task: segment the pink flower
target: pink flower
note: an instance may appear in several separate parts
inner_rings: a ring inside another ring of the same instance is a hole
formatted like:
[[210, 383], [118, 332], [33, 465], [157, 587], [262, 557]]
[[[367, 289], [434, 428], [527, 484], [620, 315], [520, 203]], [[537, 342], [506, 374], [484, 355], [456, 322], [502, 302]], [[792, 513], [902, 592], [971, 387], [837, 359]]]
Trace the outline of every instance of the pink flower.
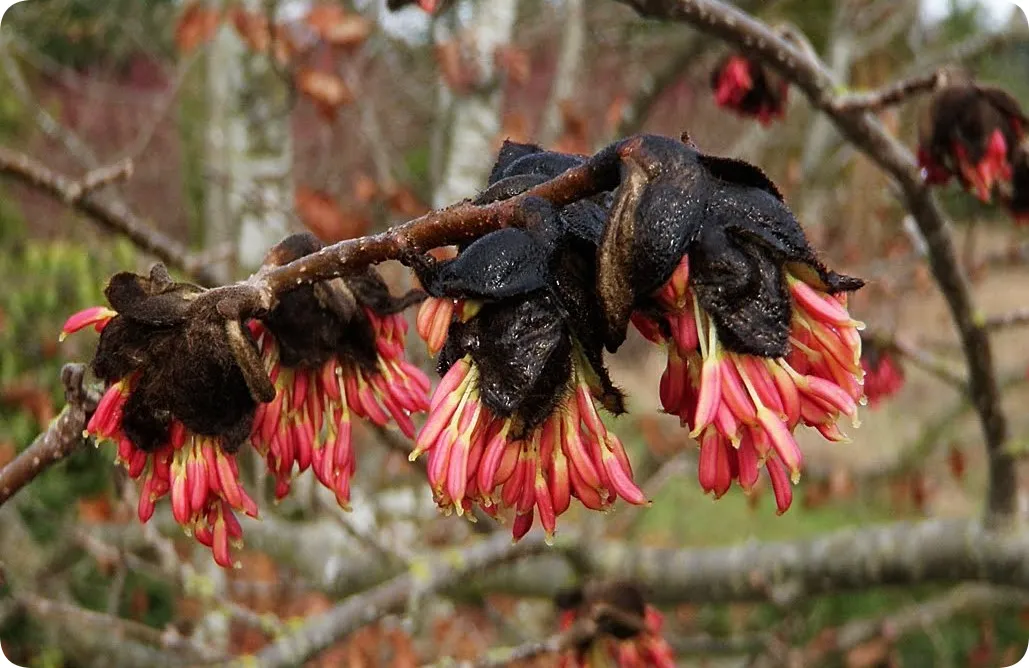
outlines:
[[582, 359], [573, 363], [572, 380], [542, 424], [518, 435], [519, 418], [498, 416], [483, 400], [480, 391], [480, 371], [469, 355], [453, 363], [432, 396], [427, 422], [418, 436], [412, 460], [428, 452], [428, 478], [438, 505], [464, 515], [475, 503], [493, 517], [506, 508], [515, 510], [512, 532], [516, 540], [528, 533], [537, 513], [549, 540], [556, 530], [556, 519], [567, 510], [573, 497], [592, 510], [605, 510], [619, 497], [636, 506], [649, 503], [632, 479], [631, 465], [618, 435], [607, 430], [600, 417], [594, 392], [586, 379]]
[[664, 410], [678, 417], [700, 444], [699, 480], [704, 489], [720, 498], [735, 479], [747, 492], [755, 485], [762, 465], [769, 475], [780, 514], [791, 506], [792, 492], [789, 481], [798, 482], [803, 458], [792, 433], [799, 424], [814, 427], [830, 441], [846, 440], [836, 423], [845, 414], [857, 426], [857, 404], [863, 398], [860, 324], [846, 313], [846, 294], [828, 295], [787, 272], [787, 283], [792, 302], [789, 336], [790, 352], [783, 358], [765, 358], [728, 351], [721, 342], [714, 321], [699, 305], [690, 286], [688, 257], [684, 257], [671, 278], [654, 297], [663, 311], [657, 319], [637, 312], [632, 321], [645, 337], [666, 347], [668, 362], [661, 380], [660, 396]]
[[365, 306], [362, 312], [374, 333], [376, 366], [370, 370], [342, 354], [333, 354], [319, 366], [285, 366], [280, 359], [279, 344], [263, 324], [252, 321], [250, 325], [276, 388], [275, 400], [258, 407], [252, 438], [255, 447], [265, 459], [269, 470], [276, 478], [275, 496], [280, 499], [288, 494], [292, 477], [310, 467], [319, 481], [334, 492], [341, 507], [350, 508], [350, 482], [357, 465], [352, 442], [352, 420], [355, 415], [383, 428], [393, 421], [407, 437], [414, 438], [415, 430], [411, 415], [428, 409], [429, 380], [424, 373], [405, 359], [404, 339], [407, 328], [406, 320], [399, 314], [379, 316]]

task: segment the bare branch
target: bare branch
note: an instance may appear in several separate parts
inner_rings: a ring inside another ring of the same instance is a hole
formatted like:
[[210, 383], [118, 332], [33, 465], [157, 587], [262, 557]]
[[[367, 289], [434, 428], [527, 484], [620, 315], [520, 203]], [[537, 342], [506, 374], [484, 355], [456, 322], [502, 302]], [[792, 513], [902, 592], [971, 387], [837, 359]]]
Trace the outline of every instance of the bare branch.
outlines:
[[984, 326], [988, 331], [995, 331], [1009, 327], [1020, 326], [1029, 324], [1029, 307], [1024, 307], [1006, 313], [988, 317], [985, 319]]
[[938, 71], [931, 74], [919, 76], [899, 81], [873, 91], [843, 95], [834, 99], [832, 103], [832, 109], [837, 113], [847, 113], [865, 111], [877, 111], [904, 102], [908, 97], [925, 92], [930, 92], [936, 88], [939, 82], [941, 73]]
[[930, 629], [958, 615], [1026, 605], [1029, 600], [1029, 595], [1022, 591], [979, 585], [966, 585], [952, 590], [936, 598], [905, 607], [884, 617], [856, 620], [831, 631], [832, 639], [830, 643], [822, 643], [817, 639], [806, 648], [803, 659], [803, 665], [813, 665], [826, 663], [826, 654], [844, 652], [870, 640], [880, 637], [896, 640], [908, 634]]
[[340, 638], [402, 606], [412, 597], [442, 590], [477, 572], [517, 558], [539, 552], [545, 546], [541, 535], [532, 535], [513, 545], [509, 536], [498, 534], [463, 550], [451, 550], [441, 554], [430, 555], [418, 561], [406, 572], [368, 591], [351, 597], [325, 613], [313, 618], [296, 631], [261, 650], [249, 665], [266, 667], [299, 665]]
[[76, 180], [52, 170], [27, 155], [0, 146], [0, 173], [50, 195], [88, 215], [103, 228], [126, 237], [139, 248], [153, 255], [170, 267], [187, 273], [208, 285], [214, 282], [207, 269], [193, 258], [186, 247], [148, 225], [122, 204], [99, 196], [95, 190], [112, 182], [131, 176], [131, 162], [125, 161], [89, 172], [81, 179]]
[[218, 657], [184, 638], [172, 628], [162, 631], [135, 621], [85, 609], [66, 603], [52, 600], [29, 594], [20, 594], [15, 597], [16, 602], [31, 615], [54, 625], [78, 639], [89, 638], [92, 644], [107, 646], [115, 643], [126, 664], [134, 661], [153, 666], [178, 666], [195, 665]]
[[1017, 513], [1016, 502], [1017, 483], [1013, 458], [1005, 449], [1007, 421], [1001, 407], [990, 340], [976, 313], [967, 278], [957, 259], [949, 223], [932, 194], [925, 185], [912, 154], [869, 113], [839, 113], [834, 107], [836, 83], [824, 67], [813, 55], [793, 47], [760, 22], [735, 8], [717, 0], [620, 0], [645, 16], [687, 22], [702, 31], [719, 37], [760, 58], [796, 86], [816, 108], [827, 114], [841, 133], [894, 179], [927, 244], [930, 266], [944, 296], [959, 332], [968, 366], [970, 394], [974, 400], [981, 423], [989, 461], [989, 485], [986, 510], [988, 520], [998, 526], [1013, 523]]
[[84, 442], [83, 433], [89, 416], [95, 409], [100, 397], [83, 386], [85, 367], [80, 364], [66, 364], [62, 370], [61, 377], [65, 392], [67, 404], [58, 417], [53, 421], [48, 429], [37, 437], [30, 446], [23, 451], [12, 461], [0, 469], [0, 506], [43, 471], [71, 454]]

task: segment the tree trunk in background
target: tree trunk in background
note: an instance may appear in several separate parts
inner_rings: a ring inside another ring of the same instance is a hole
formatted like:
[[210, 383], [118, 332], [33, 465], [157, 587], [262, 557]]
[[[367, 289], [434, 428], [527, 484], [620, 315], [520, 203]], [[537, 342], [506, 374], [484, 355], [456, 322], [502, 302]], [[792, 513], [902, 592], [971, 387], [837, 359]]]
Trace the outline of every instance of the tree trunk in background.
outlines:
[[537, 136], [540, 143], [545, 146], [554, 142], [562, 132], [561, 102], [573, 100], [578, 92], [578, 88], [581, 76], [586, 27], [585, 20], [585, 0], [564, 0], [564, 22], [561, 46], [549, 95]]
[[474, 68], [478, 75], [472, 90], [463, 94], [455, 94], [441, 80], [437, 134], [432, 148], [439, 158], [433, 160], [439, 180], [434, 184], [434, 207], [441, 207], [474, 195], [483, 188], [494, 159], [494, 142], [501, 128], [500, 114], [502, 91], [495, 62], [496, 49], [510, 42], [516, 14], [517, 0], [478, 0], [470, 6], [471, 17], [466, 23], [450, 26], [451, 34], [445, 38], [440, 34], [447, 30], [442, 20], [458, 21], [459, 7], [447, 13], [437, 26], [437, 42], [446, 39], [464, 39], [473, 54]]
[[[235, 247], [235, 261], [220, 261], [216, 268], [220, 278], [228, 281], [236, 271], [251, 271], [259, 265], [266, 251], [287, 233], [293, 201], [289, 87], [267, 53], [255, 53], [244, 44], [230, 22], [226, 22], [216, 35], [207, 56], [209, 121], [206, 138], [206, 170], [207, 178], [205, 247], [210, 248], [229, 243]], [[245, 0], [240, 8], [263, 16], [264, 8], [261, 0]]]

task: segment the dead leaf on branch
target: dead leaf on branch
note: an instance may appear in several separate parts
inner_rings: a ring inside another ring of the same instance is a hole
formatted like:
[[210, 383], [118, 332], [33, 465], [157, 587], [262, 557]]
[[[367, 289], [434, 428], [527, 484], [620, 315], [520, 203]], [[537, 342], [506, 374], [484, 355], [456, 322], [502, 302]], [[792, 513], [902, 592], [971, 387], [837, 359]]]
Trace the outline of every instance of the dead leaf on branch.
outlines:
[[370, 222], [366, 216], [343, 212], [332, 198], [325, 193], [300, 185], [295, 192], [295, 209], [306, 227], [321, 240], [327, 243], [333, 243], [362, 236], [367, 232]]
[[506, 45], [497, 48], [494, 55], [497, 68], [505, 74], [516, 86], [523, 86], [528, 82], [531, 72], [531, 60], [527, 51], [510, 45]]
[[176, 25], [174, 39], [180, 54], [188, 54], [201, 45], [211, 40], [219, 27], [222, 18], [220, 12], [205, 6], [198, 2], [191, 2], [180, 16]]
[[20, 382], [0, 388], [0, 402], [30, 413], [40, 428], [45, 428], [56, 415], [55, 407], [49, 393], [43, 389], [28, 382]]
[[435, 53], [440, 72], [445, 84], [455, 93], [462, 94], [469, 92], [480, 78], [478, 68], [470, 59], [460, 43], [454, 40], [436, 44]]
[[252, 52], [265, 53], [271, 48], [277, 63], [282, 66], [290, 61], [295, 50], [292, 39], [286, 27], [277, 24], [269, 25], [267, 17], [260, 13], [248, 12], [237, 7], [230, 10], [230, 18], [240, 38]]
[[372, 202], [379, 194], [379, 186], [373, 179], [364, 172], [360, 172], [355, 176], [353, 186], [353, 195], [355, 200], [362, 205], [366, 205]]
[[400, 216], [413, 217], [422, 215], [428, 212], [428, 206], [421, 202], [411, 190], [403, 186], [395, 186], [390, 192], [386, 193], [386, 200], [388, 205], [393, 212]]
[[305, 22], [325, 43], [338, 47], [348, 48], [358, 46], [364, 42], [370, 34], [372, 27], [371, 23], [360, 15], [355, 13], [347, 13], [341, 5], [323, 3], [315, 5], [307, 15]]
[[296, 74], [296, 84], [299, 91], [311, 99], [322, 117], [331, 122], [335, 121], [337, 111], [340, 106], [354, 102], [353, 95], [342, 78], [332, 73], [305, 67]]

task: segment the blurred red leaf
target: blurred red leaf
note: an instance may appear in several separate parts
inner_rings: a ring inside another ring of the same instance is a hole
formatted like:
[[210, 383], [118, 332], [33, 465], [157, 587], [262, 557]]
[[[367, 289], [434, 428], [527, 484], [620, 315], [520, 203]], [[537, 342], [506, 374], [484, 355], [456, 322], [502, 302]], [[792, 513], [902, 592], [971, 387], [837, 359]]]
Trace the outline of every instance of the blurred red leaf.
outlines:
[[528, 125], [527, 119], [524, 114], [514, 111], [506, 111], [502, 118], [500, 135], [497, 144], [498, 149], [501, 142], [506, 139], [517, 142], [525, 142], [529, 140]]
[[369, 222], [367, 218], [360, 215], [344, 213], [329, 195], [303, 186], [298, 186], [295, 195], [295, 207], [299, 216], [307, 228], [320, 239], [328, 244], [361, 236], [368, 230]]
[[453, 91], [460, 94], [468, 92], [477, 78], [473, 65], [467, 61], [462, 52], [460, 44], [453, 39], [436, 45], [435, 53], [440, 72], [445, 84]]
[[249, 48], [256, 52], [263, 52], [267, 50], [271, 41], [271, 37], [267, 19], [263, 15], [246, 11], [237, 7], [230, 10], [232, 23], [240, 37]]
[[78, 516], [81, 523], [91, 524], [105, 523], [110, 520], [113, 514], [113, 507], [107, 494], [103, 493], [96, 496], [78, 499], [77, 504]]
[[563, 132], [554, 145], [553, 150], [567, 153], [584, 154], [589, 152], [589, 144], [587, 134], [587, 120], [576, 108], [573, 102], [565, 100], [560, 103], [560, 108], [563, 125]]
[[510, 45], [506, 45], [497, 48], [494, 55], [497, 67], [516, 85], [521, 86], [528, 82], [531, 72], [531, 60], [527, 51]]
[[925, 512], [927, 503], [930, 495], [930, 487], [927, 479], [924, 473], [919, 471], [912, 474], [911, 490], [912, 494], [912, 501], [919, 512]]
[[959, 481], [963, 480], [966, 467], [966, 459], [962, 450], [957, 446], [952, 444], [948, 456], [948, 464], [951, 473], [954, 478]]
[[816, 509], [825, 505], [830, 500], [830, 487], [827, 481], [821, 480], [816, 481], [810, 481], [804, 486], [803, 490], [802, 507], [806, 509]]
[[202, 44], [210, 40], [216, 32], [221, 21], [221, 13], [196, 1], [195, 1], [187, 6], [180, 16], [176, 25], [174, 39], [179, 52], [185, 54], [189, 53]]
[[403, 186], [396, 186], [392, 191], [387, 194], [387, 203], [392, 211], [398, 215], [402, 216], [413, 217], [422, 215], [428, 211], [428, 207], [419, 200], [411, 190]]
[[368, 204], [378, 196], [379, 192], [379, 186], [373, 179], [363, 172], [359, 172], [354, 179], [353, 188], [353, 194], [356, 201], [363, 205]]
[[30, 413], [41, 428], [49, 424], [56, 414], [50, 395], [44, 389], [26, 382], [22, 382], [0, 388], [0, 403], [11, 405]]
[[306, 22], [324, 42], [339, 47], [353, 47], [362, 44], [370, 34], [372, 28], [371, 23], [358, 14], [345, 12], [342, 5], [323, 3], [314, 6], [306, 18]]
[[16, 449], [12, 441], [2, 441], [0, 444], [0, 468], [6, 466], [9, 462], [13, 460], [16, 454]]
[[858, 645], [848, 651], [846, 655], [846, 664], [847, 668], [870, 668], [883, 664], [890, 652], [891, 646], [890, 642], [883, 638], [879, 637]]
[[618, 129], [621, 124], [629, 99], [627, 95], [623, 93], [619, 93], [611, 100], [605, 113], [604, 130], [604, 135], [612, 135], [616, 134]]
[[326, 120], [331, 122], [335, 120], [338, 108], [353, 101], [353, 96], [343, 80], [335, 74], [309, 68], [304, 68], [297, 73], [296, 78], [297, 88], [311, 99], [320, 113]]

